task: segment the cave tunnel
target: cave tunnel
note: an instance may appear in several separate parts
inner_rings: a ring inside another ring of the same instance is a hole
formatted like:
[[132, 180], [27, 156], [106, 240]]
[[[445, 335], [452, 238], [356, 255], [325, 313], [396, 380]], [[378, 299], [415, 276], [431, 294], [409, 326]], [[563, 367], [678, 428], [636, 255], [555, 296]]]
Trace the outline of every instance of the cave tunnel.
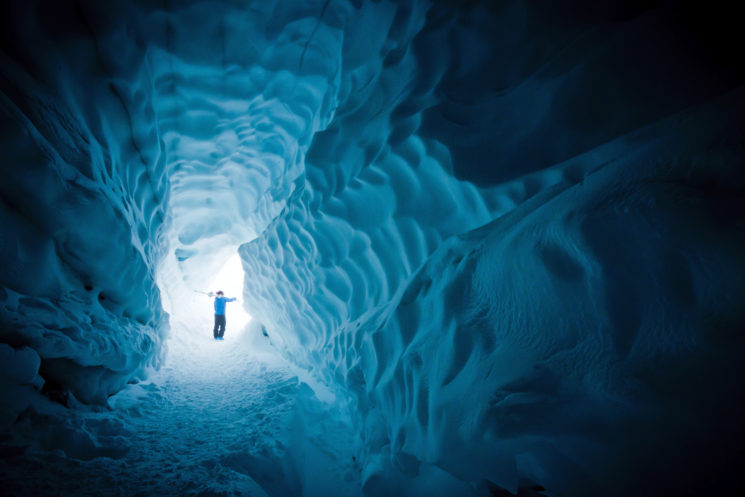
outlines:
[[[665, 1], [206, 0], [3, 0], [0, 19], [0, 494], [12, 496], [501, 497], [735, 496], [745, 491], [745, 64], [740, 46], [741, 22], [732, 4]], [[213, 338], [218, 289], [228, 297], [224, 340]]]

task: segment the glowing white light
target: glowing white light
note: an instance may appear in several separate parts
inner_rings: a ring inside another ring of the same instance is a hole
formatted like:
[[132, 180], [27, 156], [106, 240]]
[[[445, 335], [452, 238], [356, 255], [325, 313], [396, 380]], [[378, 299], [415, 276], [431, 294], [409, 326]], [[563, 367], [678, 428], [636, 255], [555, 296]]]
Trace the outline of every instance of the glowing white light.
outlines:
[[242, 331], [252, 318], [244, 309], [242, 303], [244, 277], [244, 273], [239, 255], [235, 253], [226, 263], [223, 267], [216, 275], [210, 284], [209, 291], [216, 292], [221, 289], [226, 297], [234, 297], [238, 299], [237, 301], [228, 303], [226, 307], [226, 319], [227, 317], [226, 336], [230, 333], [238, 333]]

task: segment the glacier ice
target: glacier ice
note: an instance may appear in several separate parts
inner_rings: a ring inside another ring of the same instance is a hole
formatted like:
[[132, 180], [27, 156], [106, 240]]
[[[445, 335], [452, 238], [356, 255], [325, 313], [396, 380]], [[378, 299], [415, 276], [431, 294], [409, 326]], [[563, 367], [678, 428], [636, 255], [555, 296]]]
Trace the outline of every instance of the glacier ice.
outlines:
[[[743, 488], [743, 333], [745, 321], [744, 191], [745, 71], [733, 49], [738, 31], [732, 11], [677, 3], [310, 0], [306, 2], [55, 2], [2, 2], [0, 241], [0, 474], [10, 495], [474, 495], [725, 495]], [[243, 320], [229, 309], [225, 343], [212, 343], [210, 299], [194, 291], [228, 290], [225, 262], [242, 283]]]

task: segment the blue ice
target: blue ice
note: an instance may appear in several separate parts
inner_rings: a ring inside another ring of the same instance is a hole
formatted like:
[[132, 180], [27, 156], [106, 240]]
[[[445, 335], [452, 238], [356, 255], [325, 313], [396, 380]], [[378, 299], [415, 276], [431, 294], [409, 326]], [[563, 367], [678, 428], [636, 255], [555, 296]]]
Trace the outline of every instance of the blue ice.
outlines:
[[[77, 2], [75, 6], [42, 1], [2, 7], [0, 74], [0, 261], [0, 476], [9, 495], [462, 496], [730, 495], [742, 487], [743, 335], [745, 287], [743, 171], [745, 76], [737, 62], [735, 13], [670, 3], [569, 5], [408, 0], [313, 0], [305, 2]], [[238, 298], [228, 305], [225, 340], [213, 341], [212, 291]]]

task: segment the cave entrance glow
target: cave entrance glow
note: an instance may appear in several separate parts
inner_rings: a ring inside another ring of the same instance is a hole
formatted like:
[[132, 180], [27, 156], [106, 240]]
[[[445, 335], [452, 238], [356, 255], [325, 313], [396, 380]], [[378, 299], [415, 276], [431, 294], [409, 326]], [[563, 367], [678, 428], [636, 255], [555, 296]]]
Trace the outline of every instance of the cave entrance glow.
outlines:
[[237, 247], [226, 247], [214, 253], [206, 251], [187, 260], [180, 261], [174, 252], [166, 259], [158, 272], [158, 281], [164, 308], [169, 315], [170, 333], [169, 357], [178, 348], [183, 348], [185, 353], [203, 346], [208, 342], [213, 342], [214, 310], [214, 296], [208, 295], [222, 289], [226, 297], [233, 297], [238, 300], [226, 304], [226, 324], [225, 341], [233, 341], [243, 335], [253, 319], [243, 307], [244, 300], [243, 291], [244, 273]]
[[[240, 256], [236, 254], [231, 257], [217, 273], [209, 285], [209, 291], [214, 292], [222, 290], [226, 297], [234, 297], [238, 300], [227, 304], [227, 314], [229, 326], [233, 333], [241, 333], [253, 318], [247, 313], [243, 307], [243, 287], [245, 274], [242, 267]], [[212, 300], [210, 300], [210, 307], [212, 304]]]
[[[226, 247], [217, 253], [204, 252], [185, 264], [180, 264], [174, 255], [160, 270], [160, 284], [164, 299], [164, 306], [170, 314], [170, 335], [165, 360], [166, 368], [154, 376], [152, 381], [162, 384], [177, 376], [185, 389], [191, 389], [194, 384], [233, 382], [241, 383], [240, 379], [246, 371], [245, 362], [260, 363], [270, 368], [286, 370], [288, 366], [266, 336], [261, 333], [261, 328], [243, 308], [244, 298], [243, 292], [244, 272], [236, 247]], [[223, 341], [213, 339], [214, 313], [214, 294], [221, 289], [226, 297], [233, 297], [238, 300], [226, 304], [226, 328]], [[226, 391], [221, 385], [217, 390]]]

